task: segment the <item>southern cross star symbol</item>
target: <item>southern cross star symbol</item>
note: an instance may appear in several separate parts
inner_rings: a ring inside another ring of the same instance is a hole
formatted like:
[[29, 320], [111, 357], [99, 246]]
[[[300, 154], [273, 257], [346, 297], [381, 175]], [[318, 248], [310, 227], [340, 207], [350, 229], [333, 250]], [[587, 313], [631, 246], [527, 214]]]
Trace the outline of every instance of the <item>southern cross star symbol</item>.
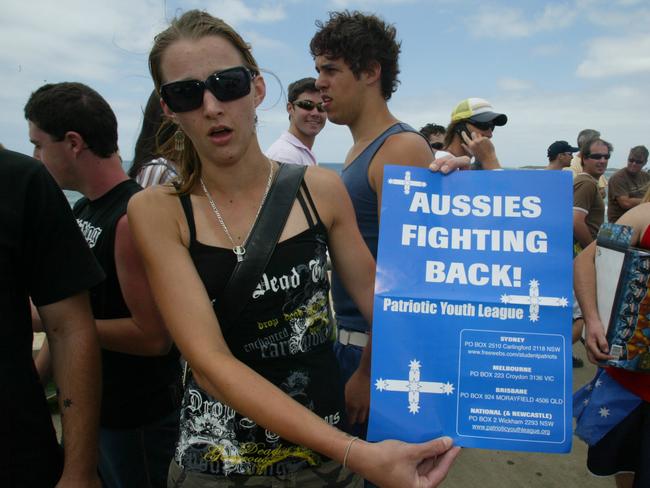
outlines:
[[529, 318], [531, 322], [537, 322], [539, 319], [539, 307], [543, 305], [546, 306], [551, 306], [568, 307], [568, 300], [564, 297], [549, 297], [539, 296], [539, 282], [534, 279], [529, 282], [529, 296], [519, 295], [509, 295], [505, 294], [501, 296], [501, 302], [507, 304], [529, 304]]
[[389, 178], [387, 183], [394, 185], [398, 185], [403, 186], [404, 195], [409, 195], [411, 187], [425, 187], [427, 186], [426, 182], [421, 181], [411, 180], [411, 171], [405, 171], [404, 179]]
[[420, 408], [419, 399], [421, 393], [427, 393], [451, 395], [454, 391], [454, 386], [450, 383], [430, 382], [420, 381], [420, 372], [421, 364], [418, 360], [414, 359], [409, 362], [409, 380], [393, 380], [380, 378], [376, 380], [375, 385], [376, 389], [381, 392], [386, 391], [408, 392], [409, 407], [408, 408], [410, 413], [414, 414], [418, 413]]
[[599, 378], [595, 383], [595, 387], [599, 387], [603, 384], [601, 380]]
[[603, 418], [605, 418], [609, 416], [610, 414], [610, 410], [605, 407], [601, 407], [599, 411], [600, 416]]

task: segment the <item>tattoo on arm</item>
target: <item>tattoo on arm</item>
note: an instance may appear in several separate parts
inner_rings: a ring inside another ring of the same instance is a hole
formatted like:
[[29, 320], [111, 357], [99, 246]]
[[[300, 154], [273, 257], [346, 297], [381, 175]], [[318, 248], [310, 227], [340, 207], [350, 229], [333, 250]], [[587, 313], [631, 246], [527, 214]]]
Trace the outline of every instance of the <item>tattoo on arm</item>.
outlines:
[[66, 409], [67, 408], [71, 407], [73, 403], [71, 399], [67, 398], [63, 401], [63, 405]]

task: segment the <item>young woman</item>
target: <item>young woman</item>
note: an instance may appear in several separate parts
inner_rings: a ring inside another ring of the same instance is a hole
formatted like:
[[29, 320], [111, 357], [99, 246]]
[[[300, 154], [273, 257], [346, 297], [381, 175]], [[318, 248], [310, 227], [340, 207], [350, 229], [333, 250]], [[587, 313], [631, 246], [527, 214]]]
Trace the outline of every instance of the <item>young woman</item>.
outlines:
[[220, 313], [232, 304], [224, 303], [223, 292], [238, 259], [248, 259], [249, 235], [280, 167], [262, 154], [257, 140], [255, 110], [265, 97], [265, 84], [249, 48], [230, 26], [204, 12], [191, 11], [174, 20], [169, 28], [157, 36], [148, 63], [166, 115], [176, 124], [185, 148], [172, 157], [180, 167], [179, 187], [153, 186], [133, 197], [128, 214], [137, 243], [143, 255], [154, 295], [172, 336], [192, 370], [187, 376], [176, 457], [170, 468], [169, 486], [276, 486], [279, 478], [289, 486], [356, 486], [350, 468], [378, 485], [391, 487], [438, 486], [458, 453], [447, 437], [416, 446], [392, 440], [374, 444], [351, 438], [334, 427], [343, 421], [342, 387], [331, 346], [327, 280], [324, 273], [326, 246], [350, 293], [368, 320], [371, 316], [375, 265], [359, 234], [349, 197], [336, 174], [317, 167], [308, 168], [277, 245], [255, 289], [239, 298], [246, 304], [235, 319]]

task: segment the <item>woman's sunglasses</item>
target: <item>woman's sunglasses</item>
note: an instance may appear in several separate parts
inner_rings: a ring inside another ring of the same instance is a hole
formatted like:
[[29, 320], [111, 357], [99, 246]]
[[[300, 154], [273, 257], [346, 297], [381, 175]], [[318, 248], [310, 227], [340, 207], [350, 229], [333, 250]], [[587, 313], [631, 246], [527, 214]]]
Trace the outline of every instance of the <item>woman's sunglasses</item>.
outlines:
[[484, 122], [472, 121], [471, 119], [467, 121], [479, 130], [485, 131], [490, 130], [494, 130], [495, 126], [496, 125], [492, 122]]
[[186, 80], [171, 82], [161, 86], [160, 91], [162, 99], [173, 112], [179, 113], [194, 110], [202, 106], [205, 90], [208, 89], [218, 100], [225, 102], [238, 99], [249, 94], [251, 90], [251, 81], [256, 75], [243, 65], [212, 73], [205, 81], [193, 80]]
[[321, 102], [316, 103], [310, 100], [300, 100], [293, 102], [293, 105], [297, 106], [307, 111], [311, 111], [315, 108], [321, 113], [325, 111], [323, 107], [323, 103]]

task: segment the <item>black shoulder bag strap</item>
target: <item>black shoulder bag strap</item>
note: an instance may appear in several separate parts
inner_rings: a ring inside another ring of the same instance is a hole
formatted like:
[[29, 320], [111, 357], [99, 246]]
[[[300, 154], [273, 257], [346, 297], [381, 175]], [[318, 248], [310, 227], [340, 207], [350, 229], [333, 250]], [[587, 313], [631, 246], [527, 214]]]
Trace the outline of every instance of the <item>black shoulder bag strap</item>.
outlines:
[[238, 316], [249, 301], [253, 290], [258, 283], [267, 265], [284, 228], [305, 173], [307, 166], [292, 164], [280, 164], [274, 183], [270, 190], [259, 216], [252, 229], [246, 247], [246, 252], [243, 260], [237, 263], [224, 290], [221, 302], [223, 305], [222, 312], [224, 320], [220, 323], [222, 330]]

